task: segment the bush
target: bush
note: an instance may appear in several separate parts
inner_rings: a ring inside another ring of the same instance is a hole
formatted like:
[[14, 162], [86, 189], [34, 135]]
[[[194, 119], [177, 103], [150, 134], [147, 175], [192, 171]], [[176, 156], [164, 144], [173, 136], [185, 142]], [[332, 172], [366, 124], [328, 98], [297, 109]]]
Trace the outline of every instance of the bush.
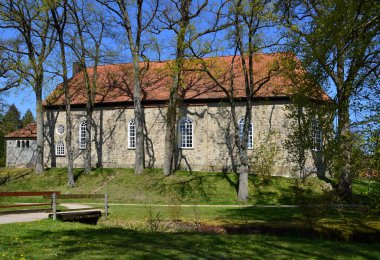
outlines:
[[258, 146], [256, 146], [252, 157], [250, 161], [251, 171], [259, 177], [263, 179], [264, 182], [269, 180], [273, 174], [274, 170], [274, 166], [276, 158], [278, 151], [278, 146], [276, 142], [276, 132], [269, 132], [267, 138], [267, 142], [260, 143]]

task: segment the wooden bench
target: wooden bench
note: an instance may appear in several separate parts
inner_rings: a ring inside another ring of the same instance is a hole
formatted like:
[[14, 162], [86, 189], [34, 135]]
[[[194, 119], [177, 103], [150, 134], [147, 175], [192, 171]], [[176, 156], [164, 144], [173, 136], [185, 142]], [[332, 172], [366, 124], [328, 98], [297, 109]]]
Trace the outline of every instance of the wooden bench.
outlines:
[[[77, 222], [96, 225], [98, 221], [98, 219], [102, 216], [102, 212], [99, 210], [84, 210], [86, 211], [81, 211], [61, 212], [57, 212], [55, 217], [59, 220], [66, 222]], [[51, 213], [50, 215], [49, 213], [49, 218], [53, 218], [53, 213]]]

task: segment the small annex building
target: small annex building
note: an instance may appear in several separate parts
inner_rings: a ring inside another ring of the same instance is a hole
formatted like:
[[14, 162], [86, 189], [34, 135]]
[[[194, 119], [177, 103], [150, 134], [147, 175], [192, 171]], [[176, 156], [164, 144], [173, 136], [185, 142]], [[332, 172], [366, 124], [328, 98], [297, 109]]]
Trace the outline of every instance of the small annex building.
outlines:
[[[69, 81], [72, 129], [67, 129], [64, 92], [62, 84], [58, 85], [44, 102], [44, 167], [67, 167], [65, 136], [71, 130], [74, 156], [74, 167], [84, 167], [84, 162], [87, 138], [91, 139], [91, 158], [94, 167], [115, 168], [133, 168], [135, 157], [135, 125], [133, 103], [133, 68], [131, 63], [98, 66], [94, 99], [94, 108], [92, 122], [86, 122], [86, 90], [83, 70], [76, 73]], [[178, 93], [179, 97], [177, 131], [177, 145], [175, 151], [175, 166], [179, 169], [199, 171], [231, 171], [236, 165], [236, 149], [233, 139], [234, 128], [231, 114], [231, 110], [225, 90], [229, 88], [231, 83], [231, 63], [233, 63], [233, 76], [235, 107], [239, 122], [239, 127], [244, 125], [245, 101], [247, 97], [245, 91], [243, 69], [240, 57], [225, 56], [205, 59], [212, 72], [216, 74], [220, 85], [216, 84], [203, 70], [197, 70], [199, 64], [188, 61], [184, 66], [188, 69], [183, 73], [182, 86]], [[263, 84], [253, 97], [252, 120], [250, 127], [248, 145], [248, 155], [253, 157], [256, 147], [267, 144], [269, 140], [276, 143], [276, 155], [273, 175], [291, 176], [296, 166], [286, 146], [286, 140], [290, 133], [294, 123], [287, 116], [293, 90], [289, 79], [273, 68], [278, 67], [283, 54], [258, 54], [254, 56], [254, 73], [255, 81]], [[144, 131], [145, 167], [161, 168], [163, 164], [166, 121], [166, 110], [169, 97], [169, 91], [173, 81], [172, 73], [173, 61], [141, 63], [142, 73], [140, 82], [142, 91], [141, 95], [145, 126]], [[307, 160], [306, 171], [311, 174], [316, 173], [320, 175], [323, 170], [318, 150], [310, 149]], [[10, 156], [7, 160], [7, 165], [12, 166], [22, 148], [17, 146], [17, 134], [12, 132], [9, 142]], [[320, 100], [330, 100], [327, 95], [321, 88], [319, 96]], [[86, 131], [88, 123], [93, 126], [89, 137]], [[88, 68], [89, 77], [93, 78], [94, 68]], [[317, 142], [322, 142], [321, 136], [314, 135]], [[23, 161], [28, 161], [25, 153]], [[31, 161], [34, 157], [27, 153]]]
[[23, 128], [15, 131], [5, 136], [6, 146], [6, 167], [33, 167], [36, 162], [36, 151], [37, 147], [36, 142], [36, 123], [31, 123]]

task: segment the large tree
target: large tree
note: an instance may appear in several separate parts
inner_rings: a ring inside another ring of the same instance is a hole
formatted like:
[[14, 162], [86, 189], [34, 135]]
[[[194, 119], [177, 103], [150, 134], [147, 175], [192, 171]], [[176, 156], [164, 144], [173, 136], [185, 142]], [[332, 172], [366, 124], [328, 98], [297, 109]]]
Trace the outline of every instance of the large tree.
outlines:
[[283, 22], [289, 30], [292, 49], [301, 57], [303, 64], [315, 77], [321, 84], [335, 87], [331, 93], [335, 93], [337, 124], [335, 157], [336, 155], [336, 175], [339, 179], [338, 190], [344, 198], [350, 199], [352, 194], [352, 180], [354, 173], [351, 169], [352, 158], [350, 153], [352, 146], [350, 116], [350, 112], [352, 104], [352, 98], [364, 89], [373, 87], [380, 72], [380, 43], [380, 19], [379, 15], [380, 3], [376, 1], [358, 0], [360, 1], [346, 0], [320, 1], [301, 0], [280, 0], [278, 4], [282, 14]]
[[[169, 99], [166, 117], [165, 148], [163, 168], [165, 177], [169, 175], [175, 170], [174, 165], [174, 159], [176, 138], [177, 112], [179, 101], [179, 91], [186, 88], [184, 80], [186, 71], [193, 68], [186, 68], [186, 62], [191, 67], [197, 63], [197, 57], [209, 54], [213, 51], [212, 47], [203, 41], [205, 48], [192, 48], [193, 46], [209, 36], [215, 36], [215, 33], [227, 28], [229, 24], [221, 18], [226, 15], [227, 11], [228, 1], [214, 7], [206, 0], [200, 3], [190, 0], [181, 0], [179, 1], [169, 0], [164, 3], [164, 8], [160, 10], [158, 17], [163, 30], [172, 32], [175, 36], [175, 58], [171, 66], [171, 76], [173, 80], [169, 90]], [[208, 15], [208, 22], [207, 26], [198, 26], [203, 20]]]
[[[104, 32], [107, 20], [101, 9], [96, 4], [89, 1], [74, 1], [69, 2], [69, 13], [75, 28], [72, 32], [69, 42], [65, 42], [71, 49], [78, 62], [83, 75], [86, 91], [86, 148], [84, 169], [85, 167], [85, 173], [90, 173], [92, 162], [91, 158], [92, 148], [92, 137], [93, 115], [95, 98], [97, 86], [97, 67], [101, 60], [101, 47], [104, 40]], [[92, 68], [89, 70], [89, 64], [92, 64]]]
[[[275, 74], [279, 73], [279, 65], [277, 61], [272, 64], [268, 64], [268, 71], [262, 75], [257, 77], [254, 73], [254, 68], [257, 61], [255, 58], [256, 53], [276, 45], [280, 40], [275, 34], [272, 38], [264, 39], [261, 36], [264, 31], [274, 27], [274, 19], [271, 1], [252, 1], [232, 0], [229, 6], [228, 27], [229, 32], [226, 36], [228, 39], [229, 47], [233, 54], [223, 79], [220, 78], [220, 70], [217, 74], [213, 68], [202, 58], [202, 63], [203, 69], [207, 74], [221, 89], [225, 94], [230, 106], [231, 119], [233, 130], [233, 142], [236, 148], [237, 166], [236, 171], [239, 177], [238, 184], [238, 200], [245, 201], [248, 199], [248, 176], [250, 172], [248, 152], [247, 154], [248, 146], [249, 134], [251, 127], [253, 98], [271, 79]], [[242, 127], [239, 123], [240, 118], [236, 109], [239, 106], [235, 94], [243, 87], [246, 97], [244, 100], [244, 122]], [[238, 85], [235, 81], [237, 76], [243, 77], [243, 86]], [[235, 67], [242, 67], [241, 75], [236, 75]]]
[[21, 120], [20, 119], [20, 112], [14, 104], [13, 104], [11, 105], [10, 105], [7, 111], [2, 119], [1, 129], [5, 135], [18, 129], [21, 128], [22, 124]]
[[66, 28], [68, 20], [68, 4], [66, 0], [64, 0], [61, 2], [54, 1], [50, 2], [50, 11], [52, 15], [53, 20], [52, 25], [57, 32], [57, 39], [59, 46], [60, 60], [60, 64], [62, 71], [61, 73], [57, 72], [62, 78], [62, 83], [64, 91], [65, 100], [66, 122], [66, 149], [67, 159], [68, 167], [67, 165], [68, 185], [70, 187], [74, 187], [75, 183], [73, 171], [73, 157], [72, 138], [72, 134], [71, 109], [69, 87], [68, 72], [67, 59], [66, 40], [65, 36]]
[[135, 163], [135, 174], [141, 174], [144, 169], [144, 117], [141, 102], [141, 78], [143, 69], [140, 65], [141, 58], [143, 57], [142, 39], [145, 33], [150, 26], [155, 18], [158, 6], [158, 0], [154, 0], [150, 2], [146, 2], [143, 0], [139, 0], [130, 2], [126, 0], [96, 0], [104, 5], [115, 18], [116, 19], [116, 23], [121, 25], [125, 31], [127, 40], [127, 45], [132, 58], [133, 70], [133, 83], [134, 81], [133, 96], [134, 108], [136, 127]]
[[50, 13], [44, 1], [5, 0], [0, 2], [0, 28], [9, 36], [8, 45], [1, 46], [2, 49], [11, 53], [21, 56], [21, 62], [13, 69], [25, 83], [31, 85], [35, 93], [36, 101], [37, 127], [37, 140], [36, 173], [42, 173], [44, 169], [43, 164], [43, 150], [44, 145], [43, 126], [44, 125], [42, 99], [42, 92], [44, 84], [44, 74], [45, 62], [54, 46], [55, 42], [55, 32], [50, 25], [51, 19]]

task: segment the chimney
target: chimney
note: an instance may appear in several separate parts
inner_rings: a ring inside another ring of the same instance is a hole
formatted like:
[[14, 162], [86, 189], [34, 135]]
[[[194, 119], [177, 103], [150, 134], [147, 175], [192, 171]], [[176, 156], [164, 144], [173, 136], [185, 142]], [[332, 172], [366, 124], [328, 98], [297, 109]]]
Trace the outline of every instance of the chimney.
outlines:
[[72, 76], [76, 76], [75, 75], [82, 71], [82, 66], [80, 62], [73, 62]]

